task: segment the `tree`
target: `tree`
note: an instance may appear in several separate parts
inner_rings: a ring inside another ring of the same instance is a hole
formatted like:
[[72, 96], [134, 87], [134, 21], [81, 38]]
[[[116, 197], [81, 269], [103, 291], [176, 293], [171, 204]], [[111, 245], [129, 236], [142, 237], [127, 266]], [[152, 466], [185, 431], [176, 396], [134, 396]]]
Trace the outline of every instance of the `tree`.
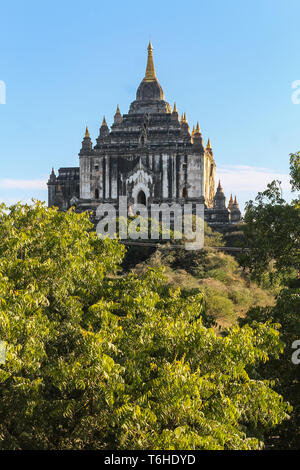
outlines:
[[282, 423], [280, 427], [276, 429], [276, 434], [272, 430], [266, 438], [267, 445], [281, 449], [299, 449], [300, 441], [300, 365], [292, 361], [292, 356], [294, 351], [293, 346], [300, 338], [300, 321], [299, 317], [300, 307], [300, 288], [283, 288], [277, 298], [275, 306], [262, 308], [258, 307], [250, 309], [245, 318], [240, 321], [241, 325], [250, 325], [257, 322], [270, 322], [280, 324], [280, 338], [285, 346], [284, 350], [284, 354], [276, 358], [272, 358], [265, 364], [259, 366], [257, 372], [262, 379], [268, 378], [274, 380], [276, 391], [292, 404], [293, 409], [289, 420]]
[[244, 231], [248, 251], [241, 260], [242, 264], [250, 269], [253, 278], [260, 281], [265, 273], [271, 273], [270, 278], [285, 277], [289, 277], [295, 270], [300, 268], [300, 212], [296, 205], [292, 205], [285, 202], [281, 197], [279, 184], [273, 181], [264, 192], [258, 194], [256, 198], [256, 203], [250, 200], [246, 207]]
[[[250, 252], [243, 258], [244, 267], [249, 268], [254, 278], [261, 280], [267, 275], [272, 280], [280, 278], [281, 290], [277, 296], [275, 306], [251, 309], [241, 323], [243, 325], [258, 321], [263, 322], [274, 322], [280, 324], [281, 339], [285, 346], [284, 354], [279, 358], [271, 360], [266, 367], [259, 367], [259, 373], [262, 378], [271, 377], [276, 378], [276, 390], [284, 396], [293, 406], [293, 412], [289, 421], [285, 422], [279, 429], [280, 439], [274, 442], [273, 435], [268, 440], [279, 448], [290, 448], [299, 449], [300, 441], [300, 366], [292, 362], [293, 344], [300, 339], [300, 281], [299, 277], [300, 251], [300, 195], [290, 205], [282, 199], [279, 184], [273, 181], [265, 192], [257, 194], [256, 203], [250, 201], [247, 205], [245, 221], [245, 235]], [[300, 191], [300, 152], [290, 155], [290, 166], [291, 186], [294, 191]]]
[[180, 290], [166, 292], [162, 275], [159, 271], [151, 269], [139, 277], [131, 274], [118, 274], [118, 267], [124, 255], [124, 248], [117, 241], [97, 238], [87, 214], [63, 213], [37, 202], [32, 206], [18, 204], [7, 208], [2, 204], [0, 216], [0, 339], [5, 341], [7, 348], [6, 363], [0, 366], [0, 449], [254, 449], [262, 447], [264, 433], [288, 417], [289, 408], [280, 395], [273, 390], [271, 381], [257, 379], [255, 369], [257, 365], [279, 355], [282, 347], [276, 325], [262, 324], [232, 328], [225, 337], [218, 336], [203, 325], [204, 304], [202, 294], [182, 296]]

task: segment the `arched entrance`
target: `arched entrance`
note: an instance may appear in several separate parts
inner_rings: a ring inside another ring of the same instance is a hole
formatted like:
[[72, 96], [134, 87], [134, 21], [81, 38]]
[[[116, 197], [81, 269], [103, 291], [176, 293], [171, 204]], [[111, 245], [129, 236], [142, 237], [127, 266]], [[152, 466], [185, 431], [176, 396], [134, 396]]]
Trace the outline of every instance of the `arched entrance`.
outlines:
[[146, 196], [144, 192], [145, 191], [140, 190], [137, 197], [137, 203], [140, 204], [147, 206], [146, 205]]

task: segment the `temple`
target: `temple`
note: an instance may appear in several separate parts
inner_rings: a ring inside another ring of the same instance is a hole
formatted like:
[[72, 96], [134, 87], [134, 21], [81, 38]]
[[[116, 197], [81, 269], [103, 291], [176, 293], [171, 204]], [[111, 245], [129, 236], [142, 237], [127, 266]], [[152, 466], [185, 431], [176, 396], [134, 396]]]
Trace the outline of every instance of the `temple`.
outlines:
[[153, 58], [153, 47], [149, 42], [146, 72], [136, 92], [136, 99], [131, 103], [127, 114], [122, 114], [118, 105], [114, 117], [114, 123], [109, 127], [104, 116], [95, 145], [93, 145], [87, 126], [79, 154], [79, 167], [60, 168], [57, 176], [52, 168], [48, 184], [48, 206], [56, 206], [61, 210], [67, 210], [73, 205], [79, 213], [86, 210], [95, 211], [99, 203], [109, 203], [117, 205], [119, 196], [127, 196], [129, 206], [138, 202], [146, 205], [166, 203], [170, 204], [205, 203], [205, 219], [211, 225], [237, 223], [241, 217], [237, 200], [231, 197], [228, 207], [221, 183], [215, 191], [215, 178], [216, 166], [210, 139], [204, 144], [199, 122], [191, 132], [185, 113], [179, 117], [175, 102], [173, 109], [165, 99], [164, 92], [156, 76]]

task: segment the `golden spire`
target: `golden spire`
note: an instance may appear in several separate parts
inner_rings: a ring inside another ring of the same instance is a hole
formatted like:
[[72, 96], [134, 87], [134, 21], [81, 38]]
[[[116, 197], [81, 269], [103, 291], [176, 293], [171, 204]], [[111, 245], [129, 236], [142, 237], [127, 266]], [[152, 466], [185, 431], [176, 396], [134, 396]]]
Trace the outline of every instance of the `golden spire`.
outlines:
[[184, 121], [184, 117], [183, 113], [182, 113], [180, 122], [183, 123]]
[[196, 134], [195, 133], [195, 126], [193, 125], [192, 135]]
[[152, 41], [149, 41], [148, 50], [148, 56], [146, 70], [144, 81], [155, 81], [156, 79], [155, 71], [154, 67], [153, 56], [153, 48], [151, 42]]
[[195, 133], [200, 134], [200, 131], [199, 122], [197, 122], [196, 130]]
[[88, 131], [88, 126], [86, 126], [85, 136], [83, 137], [88, 138], [90, 138], [89, 129]]
[[176, 101], [175, 103], [174, 101], [174, 106], [173, 110], [174, 114], [176, 112], [177, 113]]
[[208, 149], [211, 149], [210, 139], [208, 137], [207, 146], [206, 148]]
[[119, 105], [117, 105], [116, 115], [117, 114], [122, 114], [120, 112]]
[[104, 115], [103, 119], [102, 126], [107, 126], [106, 120]]

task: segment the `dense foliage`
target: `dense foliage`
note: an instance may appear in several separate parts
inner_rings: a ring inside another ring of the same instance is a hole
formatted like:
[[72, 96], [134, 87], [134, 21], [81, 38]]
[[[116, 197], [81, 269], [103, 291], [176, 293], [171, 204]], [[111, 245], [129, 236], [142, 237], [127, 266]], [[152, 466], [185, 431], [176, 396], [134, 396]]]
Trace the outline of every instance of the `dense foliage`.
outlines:
[[192, 250], [188, 251], [179, 247], [174, 248], [171, 243], [168, 247], [160, 245], [146, 260], [140, 259], [138, 264], [132, 270], [137, 273], [145, 272], [149, 266], [154, 267], [160, 266], [164, 268], [164, 273], [168, 286], [174, 288], [181, 287], [183, 293], [192, 292], [203, 292], [205, 301], [205, 322], [207, 326], [210, 319], [210, 325], [214, 324], [219, 327], [230, 326], [236, 324], [239, 316], [243, 316], [251, 306], [266, 306], [274, 303], [273, 291], [259, 287], [256, 282], [250, 280], [249, 273], [245, 272], [234, 257], [217, 249], [224, 245], [224, 239], [220, 233], [212, 231], [210, 227], [205, 224], [205, 242], [203, 250]]
[[[271, 377], [276, 378], [276, 390], [281, 393], [293, 406], [293, 411], [290, 419], [283, 424], [276, 432], [275, 437], [272, 432], [269, 437], [269, 444], [278, 448], [300, 449], [300, 364], [292, 360], [294, 342], [300, 340], [300, 279], [299, 275], [300, 263], [300, 195], [289, 204], [281, 198], [280, 184], [272, 182], [266, 191], [258, 195], [256, 202], [250, 201], [247, 207], [245, 233], [246, 240], [251, 250], [243, 260], [244, 266], [249, 267], [254, 278], [262, 280], [267, 276], [273, 282], [279, 280], [282, 286], [275, 305], [264, 308], [254, 308], [250, 310], [241, 324], [248, 324], [259, 321], [266, 322], [266, 321], [275, 322], [280, 324], [281, 339], [285, 346], [284, 354], [277, 359], [273, 359], [265, 366], [258, 369], [261, 378]], [[300, 152], [290, 155], [290, 166], [291, 184], [294, 191], [300, 190]]]
[[223, 338], [203, 324], [202, 318], [205, 314], [202, 294], [182, 295], [180, 289], [167, 291], [161, 273], [151, 268], [141, 275], [117, 275], [117, 268], [124, 256], [124, 249], [117, 241], [98, 239], [86, 214], [62, 213], [38, 203], [32, 206], [18, 204], [8, 209], [2, 205], [0, 216], [0, 337], [7, 345], [6, 363], [0, 366], [0, 449], [261, 449], [264, 434], [287, 418], [289, 408], [268, 380], [261, 380], [257, 375], [257, 366], [281, 354], [282, 346], [276, 325], [261, 323], [231, 328]]
[[[244, 231], [247, 247], [250, 249], [241, 262], [250, 269], [254, 278], [259, 279], [266, 273], [270, 271], [270, 264], [272, 264], [271, 274], [273, 277], [288, 278], [300, 269], [300, 209], [299, 205], [300, 197], [290, 204], [282, 198], [280, 182], [274, 180], [263, 193], [259, 193], [255, 201], [249, 201], [246, 208]], [[300, 152], [297, 154], [292, 154], [290, 158], [290, 164], [291, 184], [295, 191], [300, 187]]]

